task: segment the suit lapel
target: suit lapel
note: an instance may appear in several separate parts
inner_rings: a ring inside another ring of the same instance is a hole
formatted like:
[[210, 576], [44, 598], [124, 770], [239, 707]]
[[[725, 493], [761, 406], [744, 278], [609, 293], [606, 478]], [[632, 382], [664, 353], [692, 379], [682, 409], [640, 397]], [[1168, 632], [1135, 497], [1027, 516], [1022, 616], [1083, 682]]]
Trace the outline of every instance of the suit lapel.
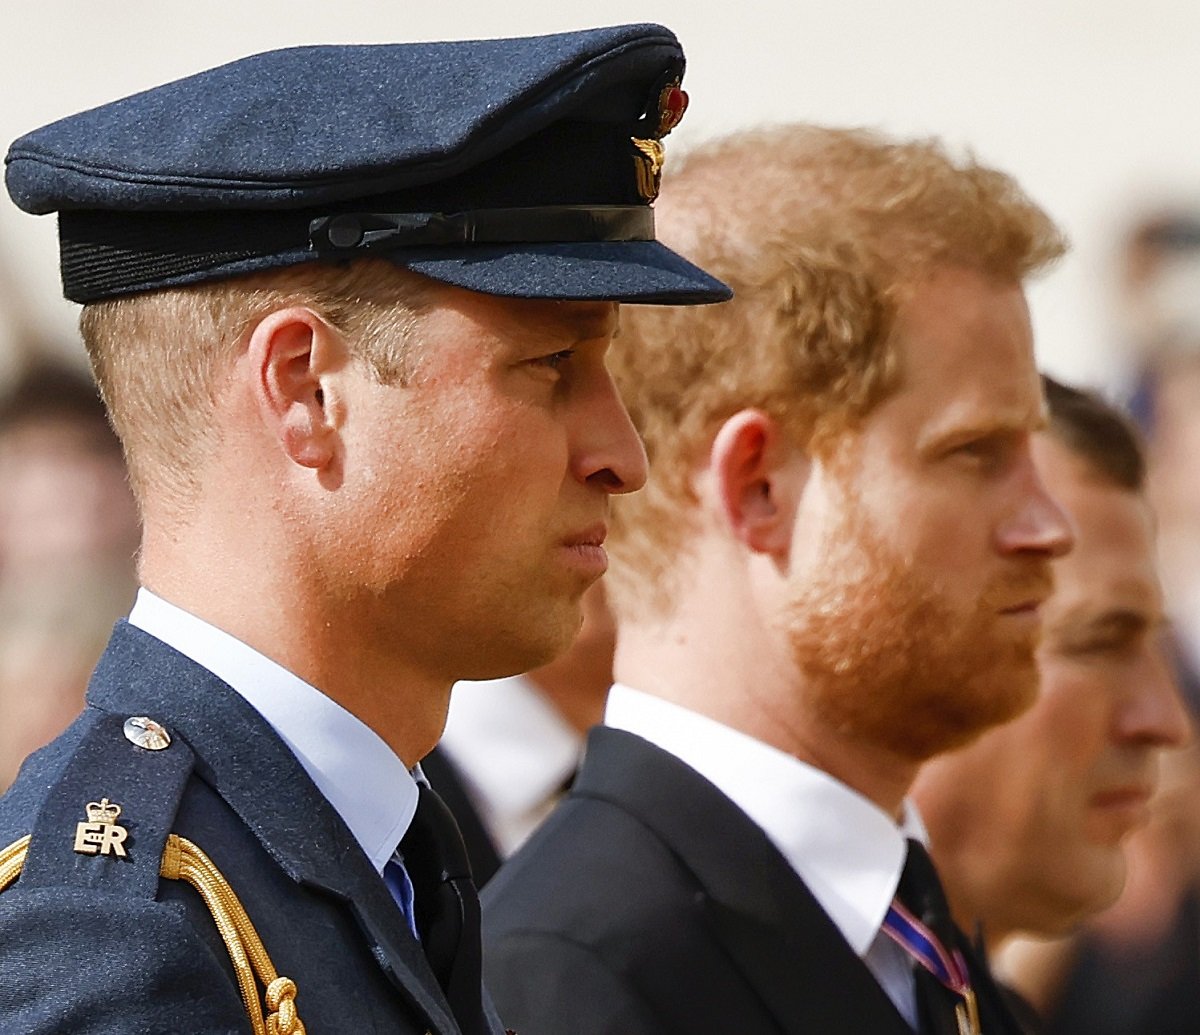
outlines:
[[401, 995], [420, 1011], [439, 1035], [458, 1035], [459, 1031], [419, 945], [413, 940], [382, 880], [343, 822], [274, 731], [244, 699], [214, 675], [150, 635], [123, 622], [118, 625], [88, 689], [89, 704], [117, 713], [151, 715], [185, 738], [197, 756], [196, 773], [215, 789], [292, 879], [338, 898], [355, 918], [375, 957]]
[[627, 810], [663, 840], [696, 878], [703, 891], [714, 934], [785, 1032], [808, 1035], [815, 1031], [868, 1031], [885, 1035], [912, 1035], [910, 1027], [796, 874], [759, 827], [718, 790], [688, 766], [640, 738], [625, 732], [601, 728], [591, 733], [583, 766], [572, 795], [602, 799]]

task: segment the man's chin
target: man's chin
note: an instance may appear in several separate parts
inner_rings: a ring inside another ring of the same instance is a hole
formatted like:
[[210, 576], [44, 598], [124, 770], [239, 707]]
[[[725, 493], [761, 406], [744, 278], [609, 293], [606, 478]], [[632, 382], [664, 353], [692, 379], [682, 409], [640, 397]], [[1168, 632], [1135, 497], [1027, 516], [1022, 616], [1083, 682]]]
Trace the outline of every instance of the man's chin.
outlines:
[[540, 620], [523, 627], [519, 634], [514, 634], [508, 641], [514, 655], [521, 658], [519, 672], [528, 672], [542, 667], [556, 660], [569, 651], [574, 644], [582, 627], [583, 618], [582, 605], [579, 597], [558, 602], [553, 608], [547, 608]]
[[966, 685], [961, 684], [944, 694], [930, 695], [922, 702], [914, 700], [904, 735], [896, 739], [893, 749], [911, 761], [921, 763], [939, 755], [967, 747], [991, 730], [1017, 718], [1029, 709], [1038, 698], [1038, 670], [1031, 659], [1028, 666], [1007, 666], [1002, 671], [986, 677], [978, 674]]

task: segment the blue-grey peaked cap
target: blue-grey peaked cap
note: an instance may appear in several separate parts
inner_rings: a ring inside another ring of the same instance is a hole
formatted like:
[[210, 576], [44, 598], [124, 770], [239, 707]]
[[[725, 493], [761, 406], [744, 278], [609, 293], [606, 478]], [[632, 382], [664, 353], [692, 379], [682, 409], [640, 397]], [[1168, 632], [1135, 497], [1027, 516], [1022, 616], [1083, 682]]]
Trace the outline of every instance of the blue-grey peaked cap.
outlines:
[[656, 185], [642, 145], [661, 136], [663, 100], [684, 73], [683, 52], [671, 31], [657, 25], [629, 25], [529, 38], [412, 44], [308, 46], [254, 55], [55, 122], [15, 141], [7, 157], [6, 184], [16, 204], [32, 214], [58, 212], [64, 294], [80, 303], [309, 262], [378, 256], [450, 284], [501, 296], [683, 304], [719, 301], [730, 296], [727, 287], [654, 240], [651, 204]]

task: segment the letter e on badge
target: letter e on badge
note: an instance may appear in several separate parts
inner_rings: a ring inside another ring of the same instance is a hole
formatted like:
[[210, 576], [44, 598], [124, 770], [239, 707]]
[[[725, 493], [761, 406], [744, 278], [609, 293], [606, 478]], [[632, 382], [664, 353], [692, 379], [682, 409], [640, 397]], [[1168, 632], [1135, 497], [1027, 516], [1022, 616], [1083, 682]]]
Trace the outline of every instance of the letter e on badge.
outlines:
[[89, 802], [86, 806], [87, 820], [77, 823], [74, 845], [75, 853], [91, 855], [113, 855], [124, 858], [127, 854], [124, 843], [128, 836], [128, 830], [117, 822], [121, 812], [120, 806], [104, 798], [99, 802]]

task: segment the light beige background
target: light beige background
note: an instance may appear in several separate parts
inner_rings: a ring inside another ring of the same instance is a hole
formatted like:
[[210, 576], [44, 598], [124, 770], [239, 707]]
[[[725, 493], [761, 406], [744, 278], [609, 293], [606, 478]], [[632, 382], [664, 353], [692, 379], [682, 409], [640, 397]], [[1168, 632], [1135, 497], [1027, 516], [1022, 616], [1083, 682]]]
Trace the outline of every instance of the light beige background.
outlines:
[[[1040, 348], [1045, 365], [1064, 376], [1107, 383], [1120, 377], [1119, 342], [1110, 307], [1111, 257], [1117, 235], [1133, 207], [1183, 193], [1200, 202], [1200, 2], [1173, 0], [774, 0], [737, 4], [698, 0], [555, 0], [448, 0], [442, 3], [329, 0], [325, 3], [267, 0], [222, 4], [175, 0], [6, 0], [0, 4], [0, 142], [47, 121], [256, 50], [310, 42], [371, 42], [537, 33], [626, 21], [660, 21], [678, 32], [688, 53], [691, 110], [670, 143], [675, 147], [750, 124], [793, 119], [875, 126], [898, 134], [937, 134], [1016, 174], [1066, 227], [1076, 245], [1072, 256], [1032, 292]], [[0, 198], [0, 373], [11, 358], [15, 327], [24, 324], [74, 350], [74, 310], [58, 296], [53, 219], [28, 217]]]

